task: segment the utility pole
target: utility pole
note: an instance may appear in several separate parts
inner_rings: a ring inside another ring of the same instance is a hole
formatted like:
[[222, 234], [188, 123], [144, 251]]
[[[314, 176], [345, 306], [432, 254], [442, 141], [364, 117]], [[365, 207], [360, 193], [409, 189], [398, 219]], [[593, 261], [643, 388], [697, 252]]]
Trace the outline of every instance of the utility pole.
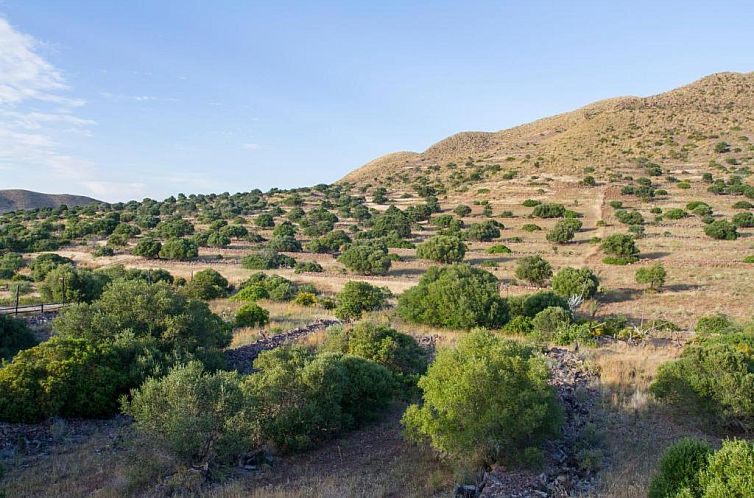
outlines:
[[17, 318], [18, 314], [19, 303], [20, 289], [20, 284], [16, 286], [15, 305], [15, 315]]

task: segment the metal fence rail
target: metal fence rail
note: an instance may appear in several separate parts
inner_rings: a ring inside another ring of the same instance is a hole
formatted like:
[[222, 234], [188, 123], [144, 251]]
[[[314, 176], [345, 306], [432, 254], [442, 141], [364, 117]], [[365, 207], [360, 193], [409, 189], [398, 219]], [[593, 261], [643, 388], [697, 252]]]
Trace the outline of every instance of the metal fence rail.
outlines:
[[68, 306], [71, 303], [39, 303], [41, 304], [25, 305], [17, 305], [6, 307], [0, 307], [0, 314], [12, 314], [16, 315], [23, 314], [40, 314], [48, 312], [56, 312]]

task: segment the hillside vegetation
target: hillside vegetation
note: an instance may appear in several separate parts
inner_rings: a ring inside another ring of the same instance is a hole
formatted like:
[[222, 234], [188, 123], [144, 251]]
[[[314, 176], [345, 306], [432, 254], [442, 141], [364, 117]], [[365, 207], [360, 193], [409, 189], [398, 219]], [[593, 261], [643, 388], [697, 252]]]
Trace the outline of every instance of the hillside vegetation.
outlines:
[[5, 190], [0, 190], [0, 213], [21, 210], [30, 210], [42, 208], [55, 208], [65, 204], [70, 207], [77, 206], [82, 206], [101, 202], [91, 198], [83, 196], [64, 194], [48, 194], [18, 189], [7, 189]]

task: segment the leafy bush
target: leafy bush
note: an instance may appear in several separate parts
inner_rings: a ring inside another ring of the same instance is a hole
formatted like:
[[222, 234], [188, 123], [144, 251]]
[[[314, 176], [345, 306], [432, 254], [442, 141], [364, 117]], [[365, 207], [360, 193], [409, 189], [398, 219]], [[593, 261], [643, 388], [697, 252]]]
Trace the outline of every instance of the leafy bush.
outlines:
[[580, 268], [564, 267], [556, 273], [552, 280], [552, 287], [553, 291], [564, 298], [568, 298], [572, 296], [580, 296], [585, 299], [592, 297], [596, 294], [599, 286], [599, 280], [595, 274], [588, 268]]
[[657, 291], [664, 285], [666, 277], [666, 271], [662, 263], [656, 263], [652, 265], [638, 269], [635, 274], [636, 283], [648, 285], [650, 289]]
[[43, 281], [49, 272], [59, 266], [74, 264], [73, 260], [59, 255], [55, 253], [46, 253], [35, 258], [29, 266], [32, 278], [38, 282]]
[[615, 212], [616, 218], [622, 223], [629, 225], [640, 225], [644, 223], [643, 216], [636, 210], [631, 211], [623, 210], [619, 210]]
[[420, 375], [425, 373], [427, 366], [427, 355], [412, 336], [398, 332], [390, 327], [369, 322], [359, 322], [350, 330], [339, 327], [332, 327], [329, 331], [322, 349], [326, 351], [335, 351], [361, 357], [386, 367], [406, 390], [407, 395], [413, 392]]
[[569, 309], [567, 301], [552, 291], [542, 291], [531, 294], [515, 296], [510, 297], [508, 300], [511, 316], [524, 316], [532, 318], [541, 311], [549, 307], [560, 307], [566, 310]]
[[193, 241], [181, 238], [173, 238], [166, 241], [162, 246], [159, 252], [159, 257], [170, 260], [186, 261], [196, 259], [198, 256], [198, 249], [197, 244]]
[[318, 238], [311, 240], [306, 246], [307, 251], [315, 253], [329, 253], [333, 254], [339, 252], [343, 246], [351, 243], [351, 238], [342, 230], [334, 230]]
[[489, 254], [511, 254], [512, 252], [510, 248], [509, 249], [506, 245], [500, 244], [489, 246], [486, 251]]
[[217, 363], [221, 356], [219, 350], [229, 345], [232, 335], [221, 319], [210, 311], [206, 303], [189, 299], [179, 294], [170, 286], [162, 282], [151, 284], [143, 280], [132, 280], [117, 280], [111, 283], [103, 293], [100, 299], [90, 304], [78, 304], [70, 307], [53, 321], [53, 328], [58, 336], [69, 338], [82, 338], [94, 343], [103, 342], [122, 345], [133, 368], [134, 382], [140, 382], [145, 376], [155, 372], [141, 370], [150, 364], [153, 371], [182, 358], [188, 360], [195, 358], [210, 363]]
[[754, 335], [743, 332], [728, 332], [730, 333], [704, 335], [687, 344], [679, 358], [661, 365], [654, 381], [650, 387], [651, 392], [660, 400], [726, 427], [747, 430], [754, 428]]
[[532, 320], [533, 331], [544, 341], [549, 341], [554, 338], [559, 328], [563, 325], [571, 324], [571, 313], [560, 307], [548, 307], [536, 314]]
[[652, 478], [648, 493], [648, 498], [675, 498], [685, 488], [692, 492], [692, 496], [697, 496], [700, 490], [699, 479], [699, 472], [707, 466], [707, 458], [712, 453], [712, 449], [706, 442], [688, 438], [680, 440], [665, 450], [659, 464], [659, 472]]
[[705, 315], [699, 318], [695, 326], [695, 332], [700, 335], [709, 334], [719, 334], [731, 332], [736, 332], [740, 331], [740, 327], [728, 316], [724, 314], [715, 314], [711, 315]]
[[402, 419], [408, 438], [418, 441], [428, 440], [435, 449], [458, 460], [470, 460], [485, 464], [516, 462], [521, 451], [530, 448], [535, 448], [549, 437], [556, 435], [562, 416], [552, 388], [548, 384], [548, 370], [543, 360], [530, 349], [514, 342], [498, 338], [486, 331], [476, 331], [462, 338], [457, 348], [441, 350], [425, 375], [418, 382], [423, 394], [422, 404], [409, 406]]
[[704, 229], [706, 235], [711, 238], [719, 240], [736, 240], [738, 237], [738, 233], [734, 224], [726, 220], [717, 220], [708, 224]]
[[522, 225], [521, 229], [526, 232], [530, 232], [529, 233], [542, 230], [542, 228], [538, 225], [530, 223], [529, 223]]
[[407, 238], [411, 236], [411, 223], [408, 217], [399, 209], [391, 205], [385, 212], [375, 217], [371, 229], [372, 233], [378, 237], [383, 237], [394, 233], [400, 238]]
[[44, 281], [39, 287], [40, 293], [45, 302], [91, 302], [99, 297], [102, 293], [109, 280], [106, 275], [88, 270], [80, 270], [68, 265], [56, 267], [47, 273]]
[[471, 212], [472, 211], [470, 207], [466, 205], [458, 205], [453, 211], [457, 216], [462, 217], [468, 216]]
[[576, 233], [581, 229], [582, 225], [581, 221], [574, 219], [564, 219], [555, 224], [553, 228], [547, 233], [546, 238], [548, 241], [562, 244], [568, 242], [574, 238]]
[[256, 217], [254, 221], [255, 225], [261, 228], [271, 228], [275, 226], [274, 218], [273, 218], [272, 214], [268, 213], [262, 213]]
[[226, 296], [229, 284], [227, 280], [217, 271], [210, 268], [197, 272], [189, 282], [184, 286], [183, 291], [186, 295], [196, 299], [208, 300], [215, 299]]
[[679, 208], [671, 209], [665, 212], [664, 217], [668, 219], [675, 220], [682, 219], [688, 217], [688, 213], [684, 210]]
[[9, 252], [0, 256], [0, 279], [9, 279], [13, 277], [16, 271], [20, 269], [23, 265], [23, 259], [21, 255]]
[[302, 252], [302, 246], [300, 242], [293, 237], [286, 236], [284, 237], [274, 237], [269, 240], [267, 247], [271, 250], [279, 252]]
[[293, 300], [295, 304], [303, 306], [312, 306], [317, 304], [317, 297], [314, 293], [302, 291], [300, 291]]
[[636, 246], [634, 237], [630, 235], [617, 233], [610, 235], [603, 239], [600, 246], [605, 253], [614, 258], [604, 261], [609, 264], [624, 264], [637, 261], [639, 259], [635, 256], [640, 252]]
[[[234, 298], [237, 300], [251, 300], [267, 298], [277, 301], [289, 301], [294, 298], [300, 289], [298, 285], [291, 281], [283, 277], [276, 275], [270, 275], [260, 272], [252, 275], [240, 285], [240, 291]], [[248, 292], [246, 288], [252, 288]]]
[[294, 269], [294, 273], [298, 274], [302, 273], [311, 272], [315, 272], [319, 273], [324, 271], [323, 267], [319, 263], [315, 261], [300, 261], [296, 263]]
[[754, 496], [754, 444], [744, 440], [729, 440], [723, 442], [721, 449], [708, 457], [708, 465], [700, 472], [699, 481], [701, 491], [700, 496], [707, 497], [743, 497]]
[[442, 263], [450, 263], [459, 262], [463, 260], [467, 247], [459, 238], [450, 236], [438, 235], [417, 246], [417, 250], [416, 254], [418, 258], [431, 260]]
[[390, 372], [385, 368], [362, 358], [328, 353], [316, 355], [301, 347], [284, 347], [261, 353], [254, 363], [254, 367], [258, 372], [246, 378], [244, 387], [256, 409], [261, 441], [285, 452], [302, 450], [333, 437], [346, 430], [353, 429], [373, 420], [384, 411], [393, 397], [395, 382]]
[[498, 328], [508, 320], [508, 305], [499, 295], [497, 278], [489, 272], [463, 264], [455, 264], [444, 267], [432, 267], [422, 276], [418, 285], [405, 291], [399, 298], [397, 313], [404, 319], [411, 322], [422, 323], [443, 327], [469, 329], [478, 326]]
[[30, 348], [36, 345], [37, 341], [34, 335], [27, 325], [25, 321], [16, 319], [10, 316], [0, 314], [0, 366], [3, 360], [11, 360], [19, 351]]
[[139, 389], [132, 391], [132, 401], [123, 403], [123, 411], [134, 418], [135, 426], [138, 431], [188, 464], [205, 469], [217, 463], [230, 463], [232, 459], [254, 447], [256, 437], [254, 408], [242, 388], [241, 378], [237, 372], [223, 372], [207, 373], [200, 362], [191, 362], [186, 365], [175, 366], [164, 378], [149, 378]]
[[527, 199], [522, 202], [523, 207], [535, 207], [541, 204], [541, 201], [533, 199]]
[[482, 223], [471, 224], [465, 233], [468, 239], [480, 241], [490, 241], [496, 238], [500, 237], [500, 232], [501, 224], [492, 220], [489, 220]]
[[335, 311], [335, 315], [342, 320], [353, 320], [361, 318], [362, 314], [367, 311], [374, 311], [379, 310], [385, 307], [389, 292], [365, 282], [353, 281], [349, 281], [344, 286], [342, 290], [338, 293], [336, 298], [337, 304]]
[[543, 286], [552, 275], [552, 269], [551, 264], [538, 255], [524, 257], [519, 259], [515, 272], [517, 278], [528, 281], [534, 285]]
[[732, 220], [733, 224], [740, 228], [747, 228], [754, 227], [754, 214], [749, 212], [744, 212], [735, 214]]
[[265, 309], [253, 302], [247, 302], [239, 308], [235, 316], [235, 324], [239, 327], [252, 327], [263, 326], [269, 323], [269, 312]]
[[385, 275], [389, 270], [391, 263], [386, 245], [378, 243], [360, 243], [351, 245], [338, 259], [338, 261], [355, 273], [366, 275]]
[[244, 268], [258, 270], [284, 268], [290, 268], [294, 267], [296, 263], [294, 259], [286, 255], [280, 254], [272, 248], [265, 248], [261, 250], [247, 255], [242, 258], [241, 263]]
[[123, 367], [112, 347], [84, 339], [74, 338], [54, 337], [47, 341], [18, 353], [11, 362], [0, 368], [0, 419], [13, 422], [37, 422], [56, 415], [68, 417], [97, 417], [109, 415], [114, 412], [117, 406], [116, 398], [128, 388], [128, 376], [122, 372]]
[[564, 217], [565, 213], [565, 207], [561, 204], [549, 203], [547, 204], [540, 204], [535, 207], [532, 213], [533, 216], [540, 218], [557, 218]]

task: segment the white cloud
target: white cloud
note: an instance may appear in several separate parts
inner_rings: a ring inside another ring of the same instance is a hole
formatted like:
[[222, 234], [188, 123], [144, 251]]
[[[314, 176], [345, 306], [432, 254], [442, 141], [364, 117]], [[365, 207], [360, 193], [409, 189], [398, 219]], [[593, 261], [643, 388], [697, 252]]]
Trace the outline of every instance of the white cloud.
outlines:
[[144, 183], [138, 182], [95, 181], [85, 181], [81, 183], [96, 197], [105, 199], [112, 198], [118, 198], [139, 199], [145, 196], [146, 187]]
[[260, 148], [259, 144], [253, 143], [246, 143], [242, 145], [243, 148], [249, 150], [256, 150], [260, 149]]

